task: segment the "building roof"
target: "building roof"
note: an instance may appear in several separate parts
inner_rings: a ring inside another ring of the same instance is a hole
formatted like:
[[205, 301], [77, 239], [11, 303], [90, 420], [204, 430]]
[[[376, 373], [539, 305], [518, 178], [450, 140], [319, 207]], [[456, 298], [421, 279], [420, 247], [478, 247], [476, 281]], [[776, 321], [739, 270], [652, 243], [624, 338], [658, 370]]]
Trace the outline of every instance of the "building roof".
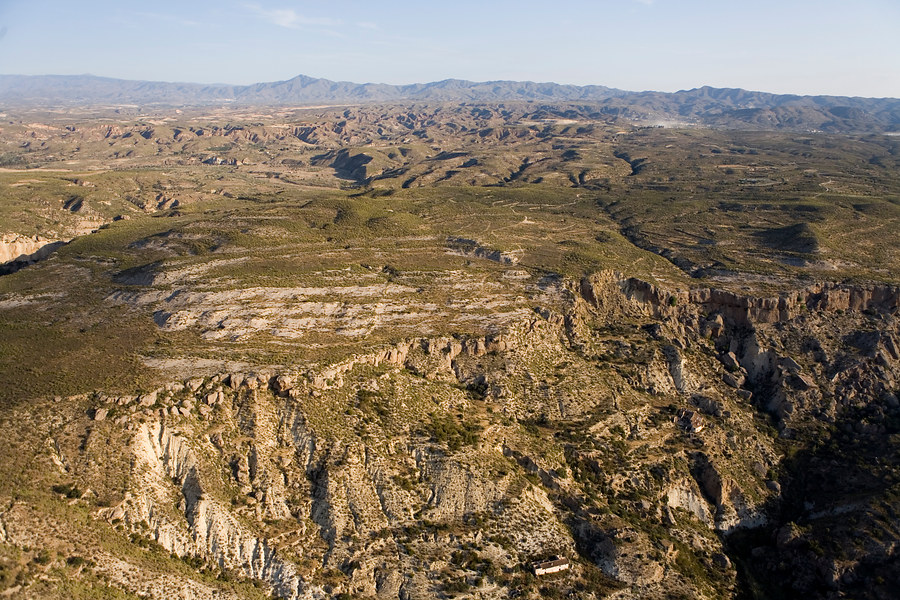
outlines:
[[558, 556], [555, 556], [545, 561], [540, 561], [532, 563], [532, 567], [535, 569], [544, 569], [553, 567], [558, 566], [568, 566], [569, 562], [567, 558]]
[[676, 418], [676, 422], [683, 428], [695, 432], [700, 431], [703, 427], [703, 419], [698, 413], [692, 410], [684, 409], [679, 409]]

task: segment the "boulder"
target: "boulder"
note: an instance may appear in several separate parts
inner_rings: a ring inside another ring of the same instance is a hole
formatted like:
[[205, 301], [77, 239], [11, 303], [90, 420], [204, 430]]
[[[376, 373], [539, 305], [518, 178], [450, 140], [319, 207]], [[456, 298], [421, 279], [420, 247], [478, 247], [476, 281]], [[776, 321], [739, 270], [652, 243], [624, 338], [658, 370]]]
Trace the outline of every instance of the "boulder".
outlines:
[[884, 396], [884, 400], [888, 407], [893, 408], [900, 408], [900, 401], [897, 396], [897, 395], [892, 392], [887, 392]]
[[294, 384], [293, 378], [287, 375], [281, 375], [276, 377], [272, 386], [274, 391], [279, 394], [284, 393], [288, 391], [293, 388]]
[[720, 357], [720, 360], [727, 369], [731, 371], [738, 371], [741, 366], [734, 352], [727, 352]]
[[740, 374], [728, 373], [724, 373], [722, 376], [722, 381], [731, 387], [736, 388], [741, 388], [745, 384], [746, 380], [744, 376]]
[[787, 378], [786, 382], [793, 388], [798, 390], [805, 391], [817, 388], [815, 381], [807, 375], [795, 373]]
[[239, 388], [244, 381], [245, 377], [243, 373], [232, 373], [226, 378], [226, 382], [229, 387], [233, 389]]
[[705, 390], [704, 392], [695, 394], [691, 397], [692, 402], [704, 413], [711, 416], [721, 417], [724, 409], [722, 402], [717, 398], [717, 394], [711, 390]]
[[801, 371], [801, 367], [796, 361], [789, 357], [784, 357], [780, 359], [779, 364], [781, 366], [791, 373], [798, 373]]
[[725, 325], [723, 316], [717, 313], [711, 316], [701, 323], [701, 333], [704, 337], [717, 338], [721, 336], [725, 331]]
[[775, 540], [778, 548], [783, 549], [790, 545], [802, 536], [802, 532], [798, 526], [792, 522], [789, 522], [781, 527], [776, 534]]
[[712, 562], [718, 567], [726, 570], [731, 568], [732, 564], [728, 556], [722, 553], [715, 553], [712, 557]]

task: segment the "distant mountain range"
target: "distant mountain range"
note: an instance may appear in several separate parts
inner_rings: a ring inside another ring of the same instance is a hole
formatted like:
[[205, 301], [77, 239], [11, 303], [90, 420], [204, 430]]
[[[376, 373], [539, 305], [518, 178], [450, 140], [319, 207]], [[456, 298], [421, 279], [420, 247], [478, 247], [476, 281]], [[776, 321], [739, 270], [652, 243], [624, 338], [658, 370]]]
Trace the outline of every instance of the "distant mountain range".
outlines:
[[900, 99], [823, 96], [778, 95], [744, 90], [705, 87], [672, 93], [624, 91], [603, 86], [580, 86], [545, 83], [505, 81], [479, 82], [452, 79], [431, 83], [403, 85], [339, 82], [300, 75], [289, 80], [240, 86], [236, 85], [135, 81], [89, 76], [38, 76], [0, 75], [0, 104], [7, 106], [59, 106], [132, 104], [151, 106], [268, 105], [293, 105], [393, 102], [461, 102], [484, 103], [524, 101], [590, 104], [598, 114], [656, 123], [671, 122], [730, 128], [817, 130], [836, 132], [900, 132]]

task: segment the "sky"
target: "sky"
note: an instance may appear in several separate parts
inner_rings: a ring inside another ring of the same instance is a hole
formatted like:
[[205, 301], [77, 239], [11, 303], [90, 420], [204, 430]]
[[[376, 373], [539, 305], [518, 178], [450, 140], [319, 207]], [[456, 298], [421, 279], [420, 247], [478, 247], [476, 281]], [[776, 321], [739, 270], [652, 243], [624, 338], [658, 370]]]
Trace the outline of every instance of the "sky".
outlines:
[[550, 81], [580, 85], [595, 84], [629, 90], [673, 91], [709, 85], [780, 93], [819, 94], [900, 98], [900, 0], [518, 0], [416, 0], [292, 0], [154, 0], [0, 0], [0, 74], [89, 74], [127, 79], [243, 84], [285, 80], [300, 74], [343, 81], [401, 84], [449, 79]]

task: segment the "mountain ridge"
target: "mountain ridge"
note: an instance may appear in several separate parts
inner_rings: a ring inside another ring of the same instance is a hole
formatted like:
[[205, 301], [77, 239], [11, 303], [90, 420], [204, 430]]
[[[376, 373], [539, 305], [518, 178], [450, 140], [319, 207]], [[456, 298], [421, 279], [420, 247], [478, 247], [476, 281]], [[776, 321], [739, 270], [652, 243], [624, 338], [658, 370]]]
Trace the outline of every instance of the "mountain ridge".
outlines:
[[458, 79], [400, 85], [338, 81], [301, 75], [286, 80], [245, 85], [129, 80], [87, 75], [0, 75], [0, 102], [10, 106], [62, 107], [84, 105], [133, 104], [151, 106], [269, 105], [414, 102], [578, 102], [596, 105], [599, 112], [613, 118], [622, 118], [657, 124], [674, 121], [681, 124], [729, 128], [780, 129], [850, 133], [890, 133], [900, 131], [900, 99], [784, 94], [706, 86], [674, 92], [628, 91], [597, 85], [579, 86], [559, 83], [503, 80], [480, 82]]
[[[287, 80], [239, 85], [217, 83], [207, 84], [184, 82], [129, 80], [89, 75], [0, 75], [0, 100], [12, 102], [42, 103], [92, 101], [100, 102], [125, 99], [141, 103], [165, 104], [175, 100], [187, 104], [201, 104], [234, 101], [247, 103], [286, 102], [291, 103], [326, 98], [336, 101], [364, 99], [378, 101], [415, 99], [452, 100], [457, 99], [449, 90], [472, 90], [473, 99], [488, 100], [491, 93], [510, 99], [525, 99], [538, 96], [571, 100], [589, 97], [607, 97], [606, 92], [628, 93], [601, 86], [579, 86], [558, 84], [551, 82], [524, 82], [504, 80], [480, 82], [458, 79], [448, 79], [432, 82], [397, 85], [378, 83], [358, 83], [309, 77], [302, 74]], [[91, 94], [83, 98], [72, 96], [66, 92], [90, 90]], [[433, 98], [435, 89], [445, 93]]]

